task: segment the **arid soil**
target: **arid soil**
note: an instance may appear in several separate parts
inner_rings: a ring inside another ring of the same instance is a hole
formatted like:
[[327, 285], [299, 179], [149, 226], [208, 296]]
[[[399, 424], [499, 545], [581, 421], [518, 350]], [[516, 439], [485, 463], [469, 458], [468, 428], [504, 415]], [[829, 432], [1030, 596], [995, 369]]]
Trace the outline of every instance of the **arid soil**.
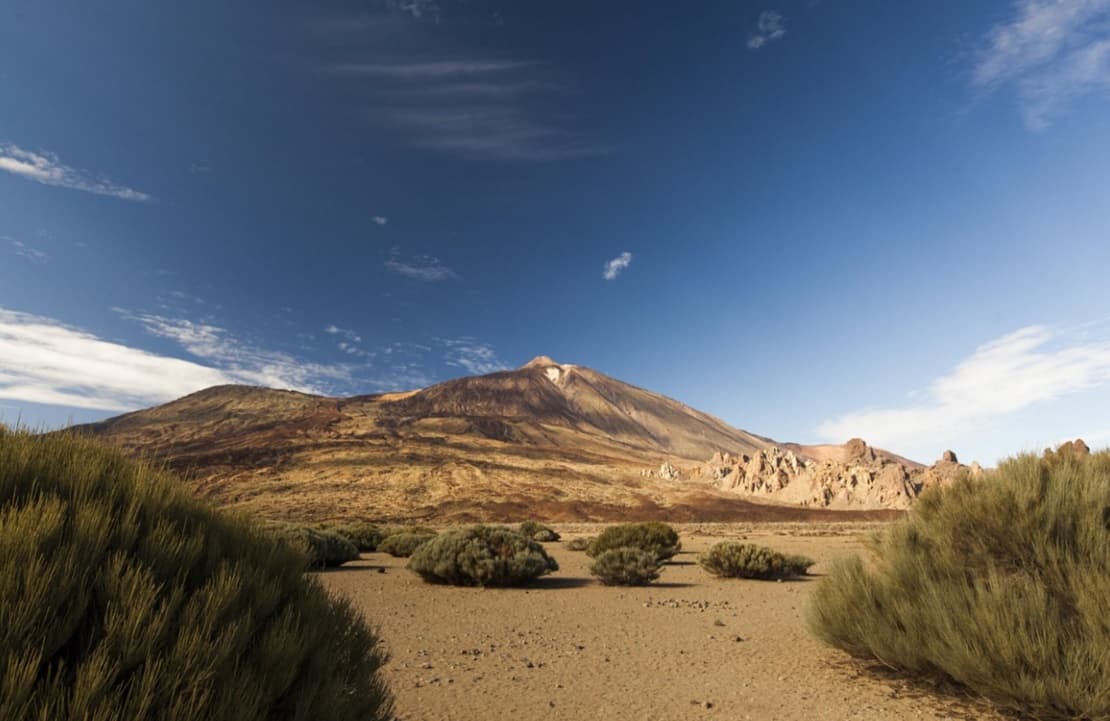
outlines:
[[864, 667], [809, 637], [802, 612], [817, 577], [787, 583], [715, 579], [695, 564], [696, 554], [719, 540], [744, 538], [790, 553], [803, 553], [819, 561], [812, 571], [818, 578], [833, 557], [862, 549], [862, 539], [875, 524], [691, 524], [679, 527], [684, 548], [655, 585], [641, 588], [604, 587], [589, 575], [586, 554], [565, 549], [567, 539], [597, 533], [597, 525], [558, 525], [564, 541], [545, 545], [562, 568], [529, 588], [487, 590], [429, 585], [404, 568], [405, 560], [369, 553], [360, 562], [318, 576], [327, 587], [351, 600], [379, 628], [393, 655], [386, 672], [396, 695], [398, 717], [403, 721], [510, 719], [644, 720], [889, 721], [905, 719], [1001, 719], [981, 702], [905, 682], [889, 672]]

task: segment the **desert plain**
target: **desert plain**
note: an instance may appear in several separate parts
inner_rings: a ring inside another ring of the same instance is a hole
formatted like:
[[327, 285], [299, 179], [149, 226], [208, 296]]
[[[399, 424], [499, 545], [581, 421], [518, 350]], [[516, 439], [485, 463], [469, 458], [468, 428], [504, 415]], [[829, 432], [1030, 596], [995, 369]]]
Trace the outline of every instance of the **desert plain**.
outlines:
[[[775, 721], [895, 721], [903, 719], [1003, 719], [982, 701], [945, 689], [907, 682], [875, 664], [861, 664], [815, 640], [805, 627], [807, 597], [831, 560], [840, 555], [863, 552], [867, 536], [882, 527], [883, 523], [678, 524], [684, 549], [665, 568], [657, 582], [645, 587], [609, 587], [590, 576], [587, 554], [565, 548], [569, 539], [597, 534], [601, 524], [557, 524], [562, 541], [544, 544], [561, 569], [524, 588], [484, 589], [427, 584], [405, 568], [406, 560], [379, 553], [363, 554], [361, 560], [317, 575], [329, 590], [350, 600], [379, 629], [391, 655], [385, 674], [395, 696], [398, 721], [469, 721], [473, 719], [639, 721], [674, 721], [712, 719]], [[697, 555], [717, 541], [743, 539], [817, 560], [806, 579], [780, 582], [714, 578], [696, 564]]]

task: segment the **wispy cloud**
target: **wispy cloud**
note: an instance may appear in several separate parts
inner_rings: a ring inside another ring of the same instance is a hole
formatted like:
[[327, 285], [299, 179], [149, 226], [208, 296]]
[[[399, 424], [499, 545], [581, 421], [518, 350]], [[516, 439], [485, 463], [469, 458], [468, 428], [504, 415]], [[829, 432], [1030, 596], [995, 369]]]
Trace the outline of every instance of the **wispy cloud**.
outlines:
[[614, 280], [625, 269], [629, 266], [632, 260], [632, 254], [626, 251], [606, 263], [604, 269], [603, 276], [605, 280]]
[[439, 4], [434, 0], [389, 0], [389, 7], [418, 21], [427, 20], [438, 23], [440, 21], [442, 10]]
[[190, 354], [214, 365], [223, 373], [239, 382], [316, 393], [330, 393], [336, 383], [346, 386], [352, 382], [351, 369], [343, 365], [330, 365], [308, 362], [283, 352], [267, 350], [234, 335], [226, 329], [210, 323], [148, 313], [138, 313], [116, 308], [116, 312], [122, 317], [137, 322], [150, 334], [174, 341]]
[[839, 442], [858, 436], [878, 445], [898, 448], [908, 445], [924, 446], [932, 442], [951, 440], [966, 432], [977, 422], [1009, 414], [1037, 403], [1088, 390], [1110, 382], [1110, 341], [1073, 339], [1069, 345], [1067, 333], [1046, 326], [1029, 326], [981, 346], [950, 372], [932, 382], [926, 393], [927, 400], [898, 408], [859, 411], [825, 422], [817, 430], [824, 438]]
[[325, 327], [324, 331], [329, 334], [334, 335], [339, 335], [345, 338], [350, 342], [359, 343], [362, 339], [355, 331], [339, 327], [333, 324], [332, 324]]
[[756, 50], [771, 42], [781, 39], [785, 35], [786, 31], [783, 16], [778, 12], [771, 10], [767, 10], [760, 13], [756, 26], [756, 31], [749, 34], [747, 45], [749, 49]]
[[462, 368], [472, 374], [485, 374], [508, 369], [506, 365], [499, 360], [493, 348], [489, 345], [469, 336], [457, 339], [440, 339], [446, 347], [444, 359], [447, 365]]
[[4, 239], [9, 241], [16, 255], [21, 257], [33, 263], [41, 264], [46, 263], [49, 259], [49, 255], [45, 252], [27, 245], [22, 241], [4, 237]]
[[523, 68], [534, 64], [529, 62], [490, 60], [459, 59], [425, 62], [401, 63], [363, 63], [339, 64], [331, 67], [335, 73], [399, 80], [456, 80], [470, 76], [484, 76]]
[[390, 272], [421, 281], [433, 282], [459, 278], [458, 274], [435, 257], [428, 255], [420, 255], [409, 258], [403, 258], [395, 252], [384, 264], [385, 268]]
[[336, 75], [357, 79], [366, 91], [382, 96], [382, 101], [365, 110], [368, 121], [398, 129], [407, 135], [412, 146], [463, 156], [513, 161], [550, 161], [603, 154], [608, 151], [575, 128], [574, 120], [567, 112], [566, 96], [570, 89], [553, 67], [524, 60], [458, 57], [434, 60], [332, 64], [327, 70]]
[[63, 164], [56, 155], [46, 152], [33, 152], [11, 144], [0, 145], [0, 169], [18, 176], [47, 185], [62, 187], [133, 201], [146, 201], [151, 198], [148, 194], [116, 183], [106, 178], [93, 176], [85, 172]]
[[385, 226], [388, 222], [388, 218], [384, 216], [373, 216], [372, 221], [376, 224], [380, 226]]
[[242, 381], [233, 374], [192, 362], [158, 355], [100, 338], [88, 332], [67, 326], [52, 319], [0, 308], [0, 398], [79, 408], [122, 411], [169, 400], [209, 386]]
[[1110, 91], [1110, 0], [1022, 0], [1014, 4], [1014, 16], [1006, 22], [994, 26], [986, 36], [972, 72], [972, 85], [987, 92], [1006, 87], [1012, 88], [1017, 95], [1025, 123], [1031, 130], [1043, 130], [1074, 100], [1094, 92]]

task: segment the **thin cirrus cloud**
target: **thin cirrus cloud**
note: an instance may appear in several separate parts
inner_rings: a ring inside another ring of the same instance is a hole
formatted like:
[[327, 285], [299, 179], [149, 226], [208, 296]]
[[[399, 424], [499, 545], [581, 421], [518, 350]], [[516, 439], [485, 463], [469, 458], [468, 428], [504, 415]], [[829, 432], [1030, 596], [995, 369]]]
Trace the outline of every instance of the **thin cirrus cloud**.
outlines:
[[554, 68], [530, 61], [477, 58], [453, 58], [427, 61], [347, 63], [328, 66], [328, 72], [358, 83], [362, 94], [368, 93], [381, 100], [365, 110], [367, 121], [403, 132], [410, 146], [463, 157], [516, 161], [551, 161], [604, 154], [608, 149], [589, 139], [566, 113], [566, 96], [571, 90]]
[[460, 278], [456, 272], [444, 264], [436, 257], [428, 255], [419, 255], [408, 258], [404, 258], [395, 252], [384, 264], [385, 268], [392, 273], [413, 279], [428, 282], [435, 282]]
[[439, 339], [445, 346], [444, 362], [449, 366], [462, 368], [471, 374], [481, 375], [504, 370], [508, 368], [497, 356], [495, 350], [489, 345], [471, 337], [465, 337], [456, 339]]
[[614, 280], [629, 266], [632, 260], [632, 253], [625, 251], [618, 256], [608, 261], [605, 265], [602, 277], [606, 280]]
[[22, 241], [8, 238], [3, 238], [10, 242], [15, 254], [33, 263], [40, 264], [48, 262], [50, 256], [46, 252], [30, 246]]
[[960, 439], [986, 420], [1002, 417], [1033, 405], [1096, 388], [1110, 382], [1110, 342], [1086, 339], [1066, 343], [1068, 335], [1060, 330], [1044, 326], [1029, 326], [982, 345], [947, 374], [933, 381], [928, 388], [925, 401], [900, 407], [855, 412], [827, 421], [818, 428], [818, 433], [830, 441], [841, 442], [852, 437], [862, 437], [877, 445], [897, 448], [918, 447]]
[[786, 31], [783, 16], [776, 11], [768, 10], [760, 13], [756, 26], [756, 31], [749, 34], [747, 47], [752, 50], [756, 50], [771, 42], [781, 39], [785, 35]]
[[388, 222], [388, 218], [384, 216], [373, 216], [372, 221], [376, 224], [380, 226], [385, 226]]
[[971, 85], [984, 93], [1008, 89], [1016, 95], [1025, 125], [1032, 130], [1044, 130], [1077, 99], [1096, 93], [1110, 93], [1110, 0], [1024, 0], [1015, 4], [1015, 14], [1007, 21], [994, 26], [985, 36], [971, 73]]
[[121, 185], [104, 177], [99, 177], [63, 164], [57, 156], [51, 153], [30, 151], [11, 144], [0, 145], [0, 170], [46, 185], [61, 187], [127, 200], [141, 202], [150, 200], [150, 196], [146, 193]]

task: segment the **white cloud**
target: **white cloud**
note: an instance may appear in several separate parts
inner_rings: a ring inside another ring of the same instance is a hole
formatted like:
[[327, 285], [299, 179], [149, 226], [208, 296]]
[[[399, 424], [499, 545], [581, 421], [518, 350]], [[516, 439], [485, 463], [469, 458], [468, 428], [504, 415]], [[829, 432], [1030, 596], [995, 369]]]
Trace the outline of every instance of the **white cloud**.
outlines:
[[389, 0], [390, 7], [419, 21], [426, 19], [439, 23], [441, 16], [441, 8], [435, 0]]
[[757, 22], [756, 32], [750, 33], [747, 43], [747, 47], [753, 50], [761, 48], [768, 43], [782, 38], [786, 33], [783, 16], [776, 11], [766, 10], [759, 15]]
[[481, 375], [508, 369], [508, 367], [498, 359], [492, 347], [473, 338], [465, 337], [457, 339], [441, 339], [447, 349], [444, 358], [447, 365], [462, 368], [472, 374]]
[[339, 327], [333, 324], [331, 324], [324, 328], [326, 333], [333, 335], [341, 335], [349, 341], [353, 343], [360, 343], [362, 339], [355, 331]]
[[402, 259], [395, 252], [384, 265], [390, 272], [426, 282], [434, 282], [457, 278], [460, 277], [453, 270], [445, 265], [437, 257], [426, 255], [421, 255], [406, 259]]
[[388, 218], [384, 216], [373, 216], [372, 220], [376, 224], [380, 226], [385, 226], [388, 222]]
[[49, 260], [49, 255], [45, 252], [27, 245], [21, 241], [8, 238], [14, 250], [15, 254], [28, 260], [31, 262], [40, 264], [45, 263]]
[[925, 394], [926, 400], [898, 408], [859, 411], [825, 422], [817, 432], [826, 439], [838, 442], [859, 436], [876, 445], [895, 448], [922, 447], [957, 439], [971, 431], [979, 422], [1002, 417], [1032, 405], [1089, 390], [1110, 382], [1110, 341], [1059, 343], [1067, 337], [1059, 331], [1043, 326], [1029, 326], [981, 346], [949, 373], [933, 381]]
[[115, 309], [122, 317], [139, 322], [148, 333], [175, 341], [190, 354], [215, 364], [237, 382], [323, 394], [328, 392], [326, 384], [336, 381], [351, 382], [350, 368], [306, 362], [286, 353], [262, 349], [234, 337], [226, 329], [206, 323], [145, 313], [134, 313], [121, 309]]
[[1015, 16], [1008, 21], [994, 26], [987, 35], [972, 72], [972, 84], [988, 92], [1011, 85], [1019, 100], [1025, 124], [1032, 130], [1044, 130], [1074, 99], [1099, 91], [1110, 91], [1110, 0], [1022, 0], [1014, 4]]
[[605, 265], [603, 274], [604, 280], [614, 280], [623, 270], [629, 266], [632, 260], [632, 254], [626, 251], [621, 253], [619, 256], [609, 261]]
[[179, 359], [161, 356], [102, 339], [84, 331], [66, 326], [52, 319], [0, 308], [0, 398], [80, 408], [122, 411], [173, 399], [212, 385], [239, 382], [235, 376], [218, 369]]
[[0, 169], [8, 172], [43, 184], [68, 188], [133, 201], [146, 201], [151, 198], [148, 194], [118, 184], [105, 178], [91, 176], [85, 172], [62, 164], [57, 156], [44, 152], [32, 152], [10, 144], [0, 145]]

